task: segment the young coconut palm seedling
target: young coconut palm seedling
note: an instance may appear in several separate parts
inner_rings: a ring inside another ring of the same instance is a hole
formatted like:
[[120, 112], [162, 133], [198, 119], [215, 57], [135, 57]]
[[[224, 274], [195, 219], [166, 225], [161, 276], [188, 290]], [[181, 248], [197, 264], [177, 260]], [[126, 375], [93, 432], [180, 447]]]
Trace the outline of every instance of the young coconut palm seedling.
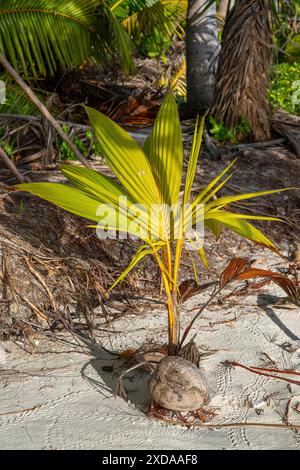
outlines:
[[[16, 188], [36, 195], [68, 211], [93, 221], [100, 237], [132, 237], [140, 239], [142, 243], [133, 257], [129, 265], [114, 283], [112, 289], [147, 255], [153, 256], [160, 270], [167, 299], [168, 329], [168, 354], [170, 362], [163, 368], [163, 374], [174, 374], [174, 366], [188, 371], [189, 379], [181, 381], [181, 384], [200, 384], [203, 378], [195, 378], [197, 367], [190, 362], [180, 358], [181, 363], [179, 367], [173, 356], [180, 355], [180, 320], [179, 305], [183, 290], [179, 283], [179, 273], [183, 249], [196, 250], [205, 265], [206, 261], [202, 241], [204, 228], [210, 231], [218, 238], [224, 226], [245, 238], [276, 251], [274, 244], [248, 221], [255, 220], [279, 220], [274, 218], [233, 213], [229, 208], [229, 204], [242, 200], [270, 194], [282, 190], [266, 191], [230, 196], [217, 197], [218, 193], [232, 176], [229, 172], [235, 161], [229, 165], [193, 198], [192, 191], [201, 144], [204, 125], [204, 118], [196, 123], [185, 179], [183, 175], [183, 145], [178, 110], [173, 94], [169, 91], [160, 109], [151, 134], [146, 140], [142, 148], [120, 127], [104, 115], [94, 109], [86, 108], [102, 151], [107, 163], [119, 181], [90, 169], [68, 165], [63, 165], [60, 169], [71, 185], [53, 183], [38, 183], [18, 184]], [[201, 401], [198, 396], [190, 405], [190, 409], [195, 409]], [[188, 405], [174, 403], [174, 409], [186, 409]], [[170, 391], [174, 386], [168, 379], [164, 390]], [[206, 391], [200, 390], [202, 398], [206, 395]], [[165, 401], [161, 405], [168, 407]]]

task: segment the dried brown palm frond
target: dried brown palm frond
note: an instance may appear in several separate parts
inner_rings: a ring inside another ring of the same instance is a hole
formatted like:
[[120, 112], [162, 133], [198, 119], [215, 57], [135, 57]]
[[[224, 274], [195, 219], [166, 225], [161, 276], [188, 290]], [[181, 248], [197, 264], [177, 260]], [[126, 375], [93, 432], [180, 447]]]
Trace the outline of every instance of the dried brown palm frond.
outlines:
[[243, 117], [247, 120], [251, 128], [253, 139], [260, 141], [269, 139], [271, 134], [270, 121], [270, 106], [267, 98], [268, 84], [268, 75], [272, 59], [272, 42], [270, 8], [268, 0], [238, 0], [228, 15], [224, 29], [219, 61], [214, 102], [212, 113], [218, 121], [223, 122], [230, 128], [235, 128]]

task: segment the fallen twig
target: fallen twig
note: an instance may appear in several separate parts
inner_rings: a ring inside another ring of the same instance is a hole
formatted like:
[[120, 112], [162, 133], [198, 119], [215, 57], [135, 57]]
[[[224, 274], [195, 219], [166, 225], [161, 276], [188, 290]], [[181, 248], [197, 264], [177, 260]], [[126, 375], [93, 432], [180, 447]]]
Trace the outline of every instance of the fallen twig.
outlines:
[[23, 258], [28, 269], [36, 278], [44, 288], [47, 294], [52, 307], [54, 311], [56, 310], [56, 306], [53, 294], [52, 293], [47, 284], [43, 278], [34, 268], [31, 264], [29, 260], [24, 256]]
[[244, 365], [237, 362], [231, 361], [226, 361], [222, 363], [228, 366], [239, 367], [254, 373], [260, 375], [285, 381], [296, 385], [300, 385], [300, 381], [298, 381], [279, 376], [272, 374], [266, 373], [266, 371], [280, 373], [288, 375], [295, 375], [300, 376], [300, 373], [299, 373], [292, 371], [285, 371], [274, 369], [266, 369], [257, 367], [249, 366]]
[[0, 280], [6, 284], [10, 289], [12, 294], [17, 301], [16, 296], [18, 296], [35, 314], [43, 320], [48, 321], [48, 316], [37, 306], [32, 302], [17, 289], [15, 285], [13, 285], [11, 278], [8, 272], [6, 262], [6, 258], [4, 257], [3, 256], [2, 267], [3, 272], [0, 272]]
[[[290, 424], [270, 423], [248, 422], [243, 422], [245, 423], [237, 422], [220, 424], [208, 423], [210, 422], [204, 423], [205, 422], [197, 423], [190, 423], [186, 424], [181, 421], [177, 420], [166, 419], [155, 417], [156, 420], [161, 422], [165, 424], [167, 423], [173, 425], [180, 425], [191, 428], [195, 429], [200, 428], [219, 429], [234, 428], [244, 428], [249, 427], [266, 428], [283, 429], [300, 430], [300, 425]], [[148, 418], [149, 420], [152, 418]]]
[[278, 139], [270, 140], [268, 141], [239, 144], [231, 145], [227, 145], [223, 147], [222, 146], [222, 150], [228, 151], [230, 152], [237, 153], [243, 150], [259, 149], [262, 148], [273, 147], [284, 144], [287, 140], [284, 138], [280, 138]]
[[0, 157], [4, 164], [11, 172], [14, 175], [18, 182], [23, 183], [25, 182], [25, 178], [23, 176], [16, 167], [12, 160], [10, 159], [2, 147], [0, 145]]

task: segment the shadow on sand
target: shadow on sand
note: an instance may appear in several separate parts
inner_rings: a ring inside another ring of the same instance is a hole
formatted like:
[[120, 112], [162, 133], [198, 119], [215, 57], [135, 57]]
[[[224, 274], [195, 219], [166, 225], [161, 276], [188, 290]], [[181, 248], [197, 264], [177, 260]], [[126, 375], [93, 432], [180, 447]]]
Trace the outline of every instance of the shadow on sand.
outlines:
[[[111, 354], [107, 351], [103, 350], [100, 345], [93, 345], [89, 342], [87, 346], [90, 352], [93, 357], [82, 367], [81, 372], [83, 379], [87, 381], [100, 393], [107, 398], [111, 398], [111, 396], [118, 396], [116, 392], [118, 383], [118, 378], [123, 371], [130, 367], [127, 361], [119, 358], [116, 352], [112, 351], [115, 355]], [[123, 382], [127, 395], [127, 399], [139, 408], [144, 410], [150, 403], [150, 395], [147, 386], [147, 382], [150, 375], [143, 367], [140, 367], [130, 372], [123, 377]]]
[[296, 335], [285, 325], [274, 311], [270, 306], [271, 303], [271, 305], [276, 303], [279, 299], [278, 297], [270, 295], [263, 294], [259, 294], [257, 299], [257, 303], [265, 312], [270, 319], [293, 341], [296, 341], [300, 340], [300, 338]]

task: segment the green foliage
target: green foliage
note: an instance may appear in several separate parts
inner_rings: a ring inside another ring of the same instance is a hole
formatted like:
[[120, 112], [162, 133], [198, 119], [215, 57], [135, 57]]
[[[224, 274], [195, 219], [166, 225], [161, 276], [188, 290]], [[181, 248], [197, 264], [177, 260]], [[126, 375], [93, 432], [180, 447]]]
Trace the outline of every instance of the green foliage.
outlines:
[[295, 34], [289, 41], [285, 49], [286, 59], [290, 62], [300, 61], [300, 34]]
[[[291, 113], [295, 114], [300, 116], [300, 104], [293, 104], [293, 96], [296, 92], [296, 88], [292, 88], [294, 83], [300, 80], [300, 64], [296, 62], [294, 63], [282, 63], [277, 66], [274, 66], [272, 72], [272, 86], [270, 92], [270, 98], [271, 102], [275, 108], [279, 108]], [[297, 88], [299, 89], [300, 85], [298, 84]], [[299, 98], [300, 93], [298, 93]]]
[[95, 34], [93, 24], [96, 8], [99, 4], [99, 0], [46, 0], [2, 0], [0, 8], [0, 51], [8, 57], [14, 68], [21, 72], [27, 77], [44, 77], [48, 74], [52, 75], [57, 70], [58, 66], [69, 67], [80, 64], [91, 55], [92, 35]]
[[5, 133], [4, 128], [0, 128], [0, 147], [4, 148], [3, 149], [10, 158], [13, 158], [13, 154], [16, 148], [14, 140], [12, 137], [6, 138], [4, 140], [4, 137]]
[[69, 68], [80, 65], [87, 60], [101, 61], [105, 62], [113, 58], [118, 57], [125, 71], [133, 72], [132, 52], [133, 44], [143, 53], [154, 55], [164, 51], [168, 47], [175, 33], [183, 32], [181, 25], [185, 15], [186, 0], [34, 0], [2, 0], [0, 7], [0, 50], [9, 60], [15, 69], [22, 73], [26, 78], [42, 78], [55, 73], [60, 67]]
[[219, 141], [223, 143], [231, 142], [232, 143], [237, 143], [243, 137], [247, 136], [252, 132], [246, 119], [243, 118], [235, 129], [230, 129], [226, 127], [224, 123], [219, 123], [210, 115], [209, 119], [211, 126], [210, 133]]
[[[279, 62], [292, 62], [300, 59], [300, 50], [299, 33], [298, 35], [299, 29], [300, 7], [299, 0], [293, 0], [289, 1], [279, 0], [277, 9], [275, 15], [276, 24], [275, 33], [275, 42], [278, 48], [278, 56]], [[275, 4], [274, 0], [271, 1]]]
[[[115, 10], [115, 14], [120, 20], [133, 41], [135, 47], [140, 54], [154, 57], [165, 53], [172, 43], [175, 34], [182, 37], [184, 33], [183, 24], [185, 19], [187, 4], [187, 0], [126, 0], [118, 2], [118, 6]], [[110, 1], [110, 4], [117, 3], [114, 1]]]
[[156, 57], [160, 56], [164, 63], [168, 62], [167, 61], [166, 51], [169, 49], [173, 41], [162, 32], [156, 28], [153, 28], [153, 31], [151, 35], [147, 35], [143, 37], [140, 43], [139, 52], [143, 55], [150, 57]]
[[90, 153], [94, 153], [93, 154], [98, 156], [101, 155], [101, 148], [98, 142], [95, 138], [95, 136], [92, 130], [88, 129], [86, 132], [86, 137], [89, 142], [89, 149]]
[[[71, 139], [78, 149], [86, 158], [92, 154], [96, 155], [100, 155], [101, 149], [98, 143], [95, 139], [94, 134], [92, 130], [88, 129], [85, 134], [85, 138], [84, 140], [75, 135]], [[76, 160], [76, 157], [65, 141], [59, 140], [58, 146], [62, 161], [63, 160]], [[63, 125], [63, 131], [67, 134], [69, 134], [69, 129], [68, 125]]]

